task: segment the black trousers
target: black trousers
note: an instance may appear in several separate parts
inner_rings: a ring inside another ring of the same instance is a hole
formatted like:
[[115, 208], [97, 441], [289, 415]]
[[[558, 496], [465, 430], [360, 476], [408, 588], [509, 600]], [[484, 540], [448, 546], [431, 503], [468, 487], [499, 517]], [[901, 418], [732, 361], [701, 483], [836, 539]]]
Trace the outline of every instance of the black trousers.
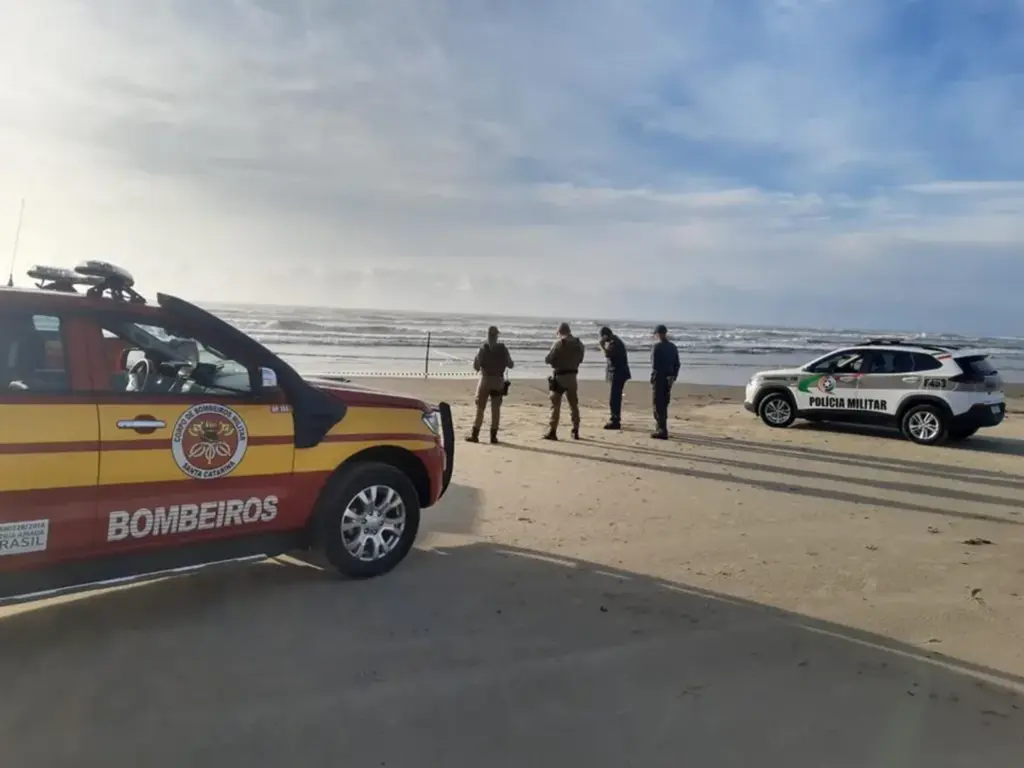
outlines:
[[611, 421], [617, 423], [621, 421], [621, 411], [624, 387], [628, 379], [626, 376], [613, 374], [610, 382], [609, 405]]
[[670, 401], [671, 384], [668, 379], [658, 378], [652, 381], [652, 396], [653, 412], [656, 428], [662, 431], [667, 431], [668, 408]]

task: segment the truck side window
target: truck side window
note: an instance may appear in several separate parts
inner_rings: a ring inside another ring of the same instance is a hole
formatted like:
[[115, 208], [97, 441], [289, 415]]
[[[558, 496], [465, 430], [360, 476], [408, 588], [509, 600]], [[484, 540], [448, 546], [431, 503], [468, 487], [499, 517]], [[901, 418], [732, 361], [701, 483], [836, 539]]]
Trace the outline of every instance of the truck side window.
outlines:
[[6, 313], [0, 317], [0, 391], [11, 393], [22, 391], [40, 393], [59, 393], [69, 391], [70, 387], [60, 319], [53, 316], [24, 313]]
[[253, 391], [252, 373], [246, 366], [197, 339], [168, 328], [125, 320], [112, 319], [104, 321], [104, 357], [111, 373], [111, 389], [129, 395], [136, 394], [181, 394], [249, 397]]

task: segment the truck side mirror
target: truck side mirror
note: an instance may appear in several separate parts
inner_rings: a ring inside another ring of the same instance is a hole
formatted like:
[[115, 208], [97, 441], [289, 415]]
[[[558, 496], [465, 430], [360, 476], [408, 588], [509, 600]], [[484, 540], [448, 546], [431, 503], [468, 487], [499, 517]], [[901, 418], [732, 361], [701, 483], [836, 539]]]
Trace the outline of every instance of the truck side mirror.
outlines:
[[272, 369], [265, 367], [260, 367], [259, 371], [260, 373], [261, 388], [263, 391], [274, 390], [278, 388], [278, 381], [276, 373]]

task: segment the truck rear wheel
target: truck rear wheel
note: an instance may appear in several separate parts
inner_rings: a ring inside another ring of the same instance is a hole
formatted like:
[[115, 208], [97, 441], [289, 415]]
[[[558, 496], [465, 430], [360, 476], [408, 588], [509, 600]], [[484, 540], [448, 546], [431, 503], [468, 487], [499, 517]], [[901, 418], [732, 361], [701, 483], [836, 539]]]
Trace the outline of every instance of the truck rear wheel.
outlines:
[[331, 478], [318, 501], [315, 520], [317, 543], [330, 563], [344, 576], [358, 579], [375, 577], [389, 572], [407, 556], [416, 539], [420, 520], [420, 503], [415, 487], [407, 475], [393, 465], [367, 461], [344, 468]]
[[934, 445], [939, 443], [947, 437], [947, 422], [944, 412], [935, 406], [927, 404], [923, 404], [910, 407], [903, 416], [901, 423], [901, 430], [906, 438], [913, 442], [923, 445]]

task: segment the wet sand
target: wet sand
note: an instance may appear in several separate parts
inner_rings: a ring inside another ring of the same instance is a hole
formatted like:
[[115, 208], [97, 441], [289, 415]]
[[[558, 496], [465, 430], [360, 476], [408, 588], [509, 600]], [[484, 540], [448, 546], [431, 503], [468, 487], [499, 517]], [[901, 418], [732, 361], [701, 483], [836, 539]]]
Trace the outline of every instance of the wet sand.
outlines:
[[603, 432], [605, 389], [599, 381], [583, 385], [584, 440], [540, 441], [547, 417], [544, 382], [516, 382], [504, 409], [503, 446], [461, 442], [471, 419], [472, 382], [398, 380], [368, 384], [452, 402], [460, 436], [453, 487], [440, 505], [424, 513], [422, 544], [396, 572], [372, 582], [350, 583], [291, 559], [0, 610], [0, 742], [5, 766], [327, 766], [680, 766], [1019, 766], [1024, 747], [1024, 401], [1014, 399], [1007, 422], [957, 447], [922, 448], [885, 433], [804, 425], [773, 431], [742, 410], [740, 389], [680, 385], [674, 393], [670, 442], [650, 441], [649, 388], [630, 383], [623, 433]]

